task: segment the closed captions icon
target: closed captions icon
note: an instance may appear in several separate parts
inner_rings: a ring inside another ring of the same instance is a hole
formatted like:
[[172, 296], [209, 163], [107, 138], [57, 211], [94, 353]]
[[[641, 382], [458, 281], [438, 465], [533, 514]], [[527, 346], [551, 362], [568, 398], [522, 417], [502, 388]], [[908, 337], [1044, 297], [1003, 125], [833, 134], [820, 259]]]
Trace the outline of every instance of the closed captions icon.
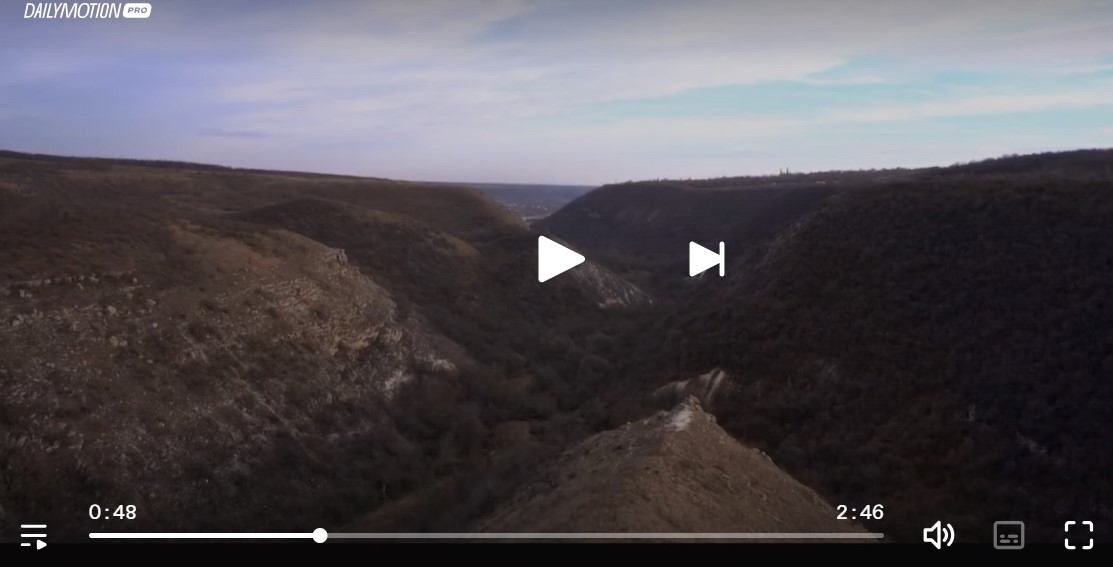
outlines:
[[1010, 549], [1020, 550], [1024, 548], [1024, 523], [1021, 521], [999, 521], [994, 523], [994, 548], [1003, 550]]

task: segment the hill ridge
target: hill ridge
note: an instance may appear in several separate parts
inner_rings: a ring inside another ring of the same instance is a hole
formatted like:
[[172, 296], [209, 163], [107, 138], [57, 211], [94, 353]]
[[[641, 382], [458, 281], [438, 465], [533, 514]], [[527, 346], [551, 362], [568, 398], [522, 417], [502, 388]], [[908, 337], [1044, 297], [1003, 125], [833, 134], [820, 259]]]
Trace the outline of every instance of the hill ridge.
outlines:
[[813, 491], [784, 473], [763, 452], [743, 446], [719, 427], [715, 417], [704, 410], [696, 397], [691, 395], [670, 409], [595, 435], [570, 448], [523, 489], [477, 525], [477, 531], [498, 532], [618, 533], [623, 532], [654, 533], [671, 532], [694, 533], [865, 533], [861, 527], [849, 521], [837, 519], [837, 512]]

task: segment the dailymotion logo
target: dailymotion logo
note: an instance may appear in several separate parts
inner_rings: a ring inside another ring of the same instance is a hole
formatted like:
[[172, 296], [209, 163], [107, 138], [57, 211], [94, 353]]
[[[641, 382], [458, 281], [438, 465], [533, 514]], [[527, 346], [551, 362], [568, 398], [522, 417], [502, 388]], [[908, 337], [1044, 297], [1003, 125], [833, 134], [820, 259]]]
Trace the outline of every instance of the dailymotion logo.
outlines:
[[149, 18], [152, 10], [152, 5], [148, 3], [111, 3], [70, 2], [66, 3], [25, 3], [24, 19], [107, 19], [130, 18]]

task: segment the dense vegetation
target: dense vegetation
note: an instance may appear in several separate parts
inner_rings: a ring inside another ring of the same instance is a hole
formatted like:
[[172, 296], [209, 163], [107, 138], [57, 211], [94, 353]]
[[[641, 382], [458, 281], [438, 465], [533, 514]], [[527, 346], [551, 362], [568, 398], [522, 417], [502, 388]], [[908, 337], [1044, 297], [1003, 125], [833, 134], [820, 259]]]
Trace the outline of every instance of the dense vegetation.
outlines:
[[[1108, 178], [1097, 174], [1112, 162], [1107, 152], [1097, 170], [1076, 169], [1071, 177], [1037, 172], [970, 176], [944, 170], [894, 184], [843, 193], [824, 202], [791, 233], [782, 235], [754, 261], [734, 267], [727, 281], [707, 281], [679, 312], [660, 321], [656, 331], [665, 337], [665, 355], [647, 358], [677, 373], [722, 365], [738, 378], [732, 401], [721, 404], [720, 419], [731, 433], [768, 451], [785, 469], [838, 503], [884, 502], [889, 514], [874, 527], [915, 542], [926, 518], [947, 518], [968, 541], [987, 539], [993, 521], [1014, 517], [1028, 522], [1029, 537], [1048, 542], [1058, 536], [1063, 521], [1083, 516], [1109, 521], [1113, 497], [1110, 410], [1113, 404], [1113, 248], [1113, 192]], [[994, 171], [1033, 169], [1001, 160], [991, 164]]]

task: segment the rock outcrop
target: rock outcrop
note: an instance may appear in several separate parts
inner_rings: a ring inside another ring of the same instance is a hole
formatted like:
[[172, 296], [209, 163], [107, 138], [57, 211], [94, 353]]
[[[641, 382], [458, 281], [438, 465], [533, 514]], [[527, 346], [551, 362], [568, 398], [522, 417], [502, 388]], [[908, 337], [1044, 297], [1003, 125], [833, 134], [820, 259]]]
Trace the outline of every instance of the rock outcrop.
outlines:
[[727, 372], [720, 368], [716, 368], [701, 375], [685, 380], [671, 382], [655, 390], [653, 394], [654, 399], [664, 403], [676, 404], [689, 396], [695, 396], [703, 407], [710, 408], [730, 390], [734, 387], [733, 379]]
[[[848, 520], [839, 520], [835, 509], [807, 487], [790, 477], [761, 452], [743, 445], [723, 431], [694, 397], [689, 397], [670, 411], [663, 411], [647, 419], [593, 436], [563, 454], [560, 459], [498, 510], [479, 523], [477, 532], [637, 533], [866, 533], [860, 526]], [[867, 538], [841, 541], [874, 541]]]

